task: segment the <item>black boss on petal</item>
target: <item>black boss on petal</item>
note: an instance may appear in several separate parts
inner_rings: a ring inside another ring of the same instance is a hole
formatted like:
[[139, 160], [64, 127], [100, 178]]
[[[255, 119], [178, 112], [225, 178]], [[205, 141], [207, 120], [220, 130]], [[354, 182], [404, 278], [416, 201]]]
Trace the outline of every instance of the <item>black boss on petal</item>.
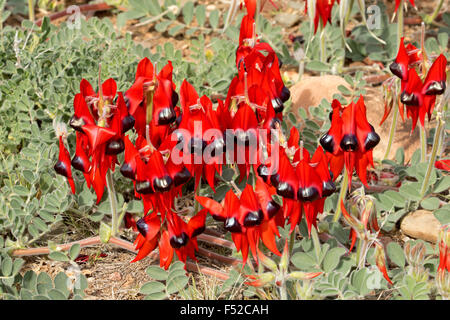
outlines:
[[308, 187], [306, 188], [300, 188], [298, 191], [298, 199], [305, 202], [311, 202], [316, 200], [320, 198], [320, 195], [318, 189], [314, 187]]
[[277, 192], [277, 194], [285, 198], [294, 199], [295, 197], [295, 193], [293, 188], [289, 183], [285, 182], [279, 182], [276, 188]]
[[192, 137], [188, 145], [188, 150], [190, 150], [191, 154], [195, 154], [201, 156], [203, 155], [203, 152], [207, 145], [207, 142], [200, 138], [194, 137]]
[[84, 120], [81, 118], [75, 117], [77, 116], [72, 116], [72, 117], [69, 122], [69, 125], [74, 129], [80, 132], [83, 132], [82, 127], [83, 126], [86, 124]]
[[401, 95], [401, 102], [405, 104], [405, 105], [418, 106], [419, 104], [419, 100], [417, 96], [413, 93], [409, 94], [407, 92], [403, 92]]
[[111, 155], [116, 155], [124, 151], [125, 147], [125, 145], [122, 139], [117, 139], [119, 140], [114, 140], [109, 142], [106, 147], [105, 152], [106, 154]]
[[145, 222], [143, 218], [142, 218], [138, 220], [136, 224], [138, 230], [145, 238], [148, 232], [148, 226], [146, 222]]
[[134, 180], [135, 178], [135, 172], [131, 166], [127, 163], [125, 163], [121, 166], [120, 171], [123, 176]]
[[178, 172], [174, 175], [174, 185], [177, 186], [181, 185], [185, 183], [191, 178], [191, 174], [189, 170], [185, 167], [182, 170]]
[[336, 187], [333, 181], [331, 180], [329, 181], [324, 181], [323, 184], [322, 197], [327, 197], [334, 193], [336, 191]]
[[174, 90], [172, 93], [171, 100], [172, 106], [176, 106], [179, 100], [179, 96]]
[[273, 218], [279, 211], [281, 207], [280, 206], [276, 201], [272, 200], [269, 203], [268, 201], [267, 208], [266, 208], [269, 218], [269, 219]]
[[430, 83], [430, 85], [426, 88], [425, 93], [427, 95], [440, 95], [444, 93], [446, 88], [446, 83], [443, 81], [434, 81]]
[[204, 226], [194, 229], [191, 236], [192, 238], [197, 236], [204, 232], [206, 228], [204, 227], [206, 226]]
[[65, 163], [61, 161], [59, 161], [54, 165], [54, 169], [57, 173], [66, 177], [68, 176], [68, 169]]
[[258, 211], [254, 211], [248, 212], [244, 219], [244, 223], [243, 223], [245, 227], [250, 227], [260, 225], [264, 217], [263, 211], [260, 208]]
[[177, 116], [173, 108], [169, 107], [168, 107], [161, 110], [158, 115], [158, 125], [166, 125], [171, 123], [175, 121]]
[[212, 148], [211, 151], [211, 156], [213, 157], [221, 155], [226, 151], [226, 147], [225, 142], [223, 138], [217, 138], [210, 144]]
[[358, 148], [358, 142], [356, 136], [353, 134], [347, 134], [345, 135], [344, 135], [340, 143], [340, 146], [344, 151], [349, 152], [356, 151]]
[[173, 182], [172, 178], [169, 176], [167, 175], [161, 178], [155, 178], [153, 181], [153, 186], [155, 190], [155, 191], [164, 192], [170, 190], [171, 186]]
[[279, 178], [280, 178], [278, 174], [275, 174], [270, 176], [270, 180], [271, 184], [275, 187], [277, 187], [280, 182]]
[[401, 79], [402, 79], [403, 74], [405, 73], [401, 65], [395, 62], [393, 62], [389, 67], [392, 73]]
[[258, 166], [257, 170], [257, 174], [262, 178], [264, 182], [267, 182], [270, 175], [269, 173], [269, 169], [264, 165], [262, 164]]
[[235, 217], [229, 217], [231, 218], [227, 218], [224, 225], [225, 229], [231, 232], [238, 233], [242, 231], [241, 225]]
[[122, 133], [124, 133], [133, 128], [134, 124], [135, 124], [135, 120], [133, 116], [131, 115], [129, 115], [122, 119]]
[[320, 143], [324, 150], [331, 153], [334, 151], [334, 147], [335, 143], [333, 138], [332, 136], [328, 134], [324, 134], [320, 139]]
[[85, 165], [86, 165], [83, 161], [81, 157], [75, 155], [71, 162], [71, 165], [76, 169], [83, 172], [87, 173], [88, 170], [85, 170]]
[[273, 108], [275, 112], [276, 113], [280, 113], [284, 110], [284, 106], [283, 101], [279, 98], [277, 97], [271, 100], [271, 101]]
[[136, 184], [136, 192], [143, 194], [150, 194], [154, 193], [153, 189], [152, 189], [150, 181], [146, 180], [147, 181], [138, 181]]
[[290, 90], [288, 88], [284, 86], [281, 92], [280, 97], [280, 98], [283, 103], [287, 101], [287, 99], [288, 101], [291, 95]]
[[188, 243], [189, 239], [188, 235], [184, 232], [182, 232], [180, 236], [172, 236], [170, 239], [170, 244], [173, 248], [177, 249], [182, 247], [186, 245]]
[[372, 125], [372, 131], [368, 133], [368, 134], [364, 143], [366, 151], [374, 148], [380, 141], [380, 137], [374, 130]]

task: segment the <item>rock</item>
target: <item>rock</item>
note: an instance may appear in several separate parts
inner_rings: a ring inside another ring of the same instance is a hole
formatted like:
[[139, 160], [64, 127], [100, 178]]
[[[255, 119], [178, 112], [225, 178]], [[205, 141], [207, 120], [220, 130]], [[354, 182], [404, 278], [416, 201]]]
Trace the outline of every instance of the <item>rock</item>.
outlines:
[[440, 229], [441, 225], [439, 221], [435, 217], [432, 212], [424, 210], [419, 210], [409, 214], [402, 220], [400, 228], [403, 233], [413, 238], [420, 239], [431, 242], [435, 243], [437, 242]]
[[301, 20], [301, 16], [299, 14], [291, 13], [281, 12], [277, 14], [276, 14], [275, 18], [276, 22], [280, 24], [283, 27], [288, 28], [293, 26], [297, 24]]
[[332, 100], [332, 96], [336, 93], [340, 93], [337, 87], [340, 85], [348, 86], [347, 82], [341, 77], [333, 75], [325, 75], [323, 76], [307, 77], [303, 76], [300, 82], [299, 82], [290, 88], [292, 103], [292, 110], [296, 110], [299, 108], [303, 108], [307, 111], [310, 106], [318, 106], [323, 98], [331, 102]]

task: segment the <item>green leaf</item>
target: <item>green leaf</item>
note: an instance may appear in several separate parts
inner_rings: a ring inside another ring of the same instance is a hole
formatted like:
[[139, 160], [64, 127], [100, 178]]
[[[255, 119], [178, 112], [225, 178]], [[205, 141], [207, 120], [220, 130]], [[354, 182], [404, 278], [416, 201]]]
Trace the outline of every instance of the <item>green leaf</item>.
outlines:
[[406, 199], [410, 199], [414, 201], [418, 201], [422, 199], [421, 198], [419, 191], [410, 184], [404, 184], [400, 187], [399, 191]]
[[10, 276], [12, 272], [13, 263], [11, 258], [8, 256], [7, 256], [3, 259], [2, 266], [2, 275], [6, 277]]
[[450, 223], [450, 206], [449, 204], [433, 212], [434, 215], [439, 221], [442, 225], [445, 225]]
[[390, 242], [387, 246], [387, 252], [388, 256], [391, 260], [393, 262], [398, 266], [403, 268], [405, 265], [406, 261], [403, 249], [402, 248], [398, 243], [394, 242]]
[[60, 291], [56, 289], [52, 289], [47, 293], [50, 298], [50, 299], [55, 300], [65, 300], [67, 299], [65, 295]]
[[301, 252], [297, 252], [292, 256], [291, 261], [294, 265], [297, 268], [301, 271], [312, 269], [316, 267], [316, 263], [315, 259], [306, 253]]
[[101, 242], [106, 243], [108, 243], [111, 236], [111, 229], [108, 225], [103, 222], [101, 222], [99, 232], [99, 234]]
[[194, 3], [190, 1], [184, 5], [184, 6], [182, 10], [183, 15], [183, 19], [186, 25], [188, 25], [192, 22], [194, 9]]
[[170, 20], [167, 21], [162, 21], [156, 24], [155, 27], [156, 31], [162, 33], [166, 31], [169, 26], [174, 22]]
[[330, 67], [326, 64], [322, 62], [318, 61], [312, 61], [306, 65], [306, 69], [307, 69], [311, 71], [322, 72], [326, 72], [330, 71]]
[[146, 273], [152, 278], [156, 280], [164, 281], [167, 280], [168, 274], [164, 269], [158, 266], [150, 266], [146, 269]]
[[184, 275], [180, 275], [182, 276], [172, 277], [174, 278], [169, 278], [166, 285], [166, 290], [169, 295], [180, 291], [185, 288], [189, 281], [188, 277]]
[[167, 296], [165, 292], [156, 292], [154, 293], [153, 293], [146, 295], [144, 299], [147, 300], [161, 300], [166, 298]]
[[75, 244], [73, 245], [72, 245], [69, 251], [69, 256], [71, 260], [75, 260], [78, 256], [81, 248], [80, 244]]
[[220, 13], [219, 10], [216, 9], [211, 12], [209, 16], [209, 20], [210, 24], [213, 29], [217, 29], [219, 24], [219, 17]]
[[331, 272], [339, 265], [341, 256], [345, 254], [348, 251], [344, 248], [337, 247], [329, 250], [326, 255], [323, 261], [323, 269], [326, 273], [330, 273]]
[[47, 256], [51, 259], [57, 261], [66, 262], [70, 261], [69, 260], [68, 256], [64, 253], [59, 251], [55, 251], [53, 252], [52, 252]]
[[204, 5], [197, 5], [195, 9], [195, 15], [197, 19], [198, 24], [202, 27], [204, 26], [206, 19], [206, 9]]
[[144, 284], [140, 289], [140, 293], [148, 295], [156, 293], [164, 292], [165, 288], [165, 286], [160, 282], [155, 281], [151, 281]]
[[449, 190], [450, 186], [450, 176], [444, 176], [435, 184], [434, 188], [433, 193], [440, 193], [444, 191]]
[[434, 210], [440, 207], [440, 202], [439, 198], [435, 197], [430, 197], [421, 201], [421, 206], [425, 209], [430, 210]]
[[143, 213], [144, 210], [142, 201], [132, 200], [129, 203], [128, 201], [127, 212], [132, 213]]

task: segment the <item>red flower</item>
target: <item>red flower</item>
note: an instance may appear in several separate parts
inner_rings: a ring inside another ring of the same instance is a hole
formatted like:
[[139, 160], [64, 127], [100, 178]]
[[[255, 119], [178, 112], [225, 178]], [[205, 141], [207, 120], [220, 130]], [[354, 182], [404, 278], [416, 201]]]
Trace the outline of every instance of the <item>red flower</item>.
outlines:
[[[316, 0], [316, 7], [311, 10], [315, 10], [314, 25], [314, 33], [316, 33], [319, 24], [319, 20], [323, 21], [322, 22], [323, 27], [325, 27], [328, 21], [329, 22], [331, 23], [331, 14], [332, 10], [335, 0]], [[305, 12], [309, 12], [307, 11], [310, 10], [307, 5], [307, 1], [305, 1]]]
[[[401, 2], [401, 0], [395, 0], [395, 12], [397, 12], [400, 4]], [[409, 0], [409, 1], [414, 8], [416, 7], [414, 1], [415, 0]]]
[[341, 172], [345, 163], [346, 169], [349, 176], [349, 185], [351, 185], [351, 177], [354, 169], [356, 168], [356, 172], [363, 183], [367, 185], [366, 171], [369, 165], [373, 166], [372, 149], [379, 143], [380, 138], [374, 130], [373, 126], [368, 123], [366, 116], [366, 110], [362, 95], [356, 104], [352, 103], [346, 107], [342, 107], [338, 100], [333, 100], [332, 105], [333, 106], [331, 127], [329, 131], [320, 138], [320, 143], [329, 157], [331, 169], [335, 180]]
[[450, 272], [450, 237], [449, 226], [447, 225], [442, 227], [440, 234], [439, 245], [439, 261], [438, 272], [441, 273], [445, 273], [445, 271]]
[[136, 249], [138, 253], [133, 262], [141, 260], [156, 248], [159, 245], [160, 261], [160, 266], [167, 269], [172, 261], [174, 250], [179, 259], [185, 263], [188, 256], [196, 261], [195, 252], [198, 248], [196, 237], [203, 232], [205, 228], [206, 210], [202, 210], [190, 219], [188, 223], [184, 222], [178, 215], [169, 210], [162, 225], [158, 215], [154, 213], [147, 215], [136, 223], [140, 233], [135, 241]]
[[440, 160], [435, 162], [435, 168], [443, 170], [450, 171], [450, 159], [445, 159], [447, 160]]
[[443, 94], [446, 88], [446, 67], [447, 61], [444, 55], [442, 53], [434, 62], [430, 68], [424, 81], [421, 80], [415, 69], [409, 69], [406, 83], [401, 94], [401, 102], [406, 105], [407, 113], [408, 117], [412, 119], [412, 132], [414, 129], [418, 119], [420, 119], [421, 125], [424, 126], [425, 116], [427, 113], [430, 120], [436, 99], [436, 95]]
[[264, 184], [260, 179], [254, 192], [250, 184], [246, 186], [239, 199], [231, 190], [228, 191], [222, 205], [211, 198], [196, 196], [196, 200], [211, 213], [214, 219], [220, 221], [224, 222], [224, 228], [232, 233], [232, 238], [238, 252], [241, 250], [244, 264], [246, 263], [248, 257], [249, 247], [253, 255], [256, 259], [259, 240], [262, 239], [264, 243], [270, 250], [276, 254], [280, 254], [276, 247], [274, 234], [278, 234], [277, 226], [281, 224], [277, 217], [277, 213], [281, 212], [280, 207], [272, 198], [270, 191], [265, 188]]
[[65, 148], [62, 135], [59, 138], [59, 158], [57, 162], [54, 166], [54, 169], [57, 173], [66, 177], [73, 193], [75, 194], [75, 186], [74, 181], [72, 175], [71, 166], [70, 155], [67, 149]]

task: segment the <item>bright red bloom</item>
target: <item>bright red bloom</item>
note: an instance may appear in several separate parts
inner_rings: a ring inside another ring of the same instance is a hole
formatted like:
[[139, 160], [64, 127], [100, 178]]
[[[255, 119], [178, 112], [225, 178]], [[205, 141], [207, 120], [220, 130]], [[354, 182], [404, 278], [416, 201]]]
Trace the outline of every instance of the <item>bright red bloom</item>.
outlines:
[[366, 116], [366, 110], [362, 95], [356, 104], [352, 103], [346, 107], [342, 107], [338, 100], [333, 100], [332, 105], [333, 106], [331, 127], [329, 131], [320, 138], [320, 143], [329, 157], [331, 169], [335, 180], [341, 172], [345, 163], [346, 169], [349, 176], [349, 185], [351, 185], [351, 177], [354, 169], [356, 168], [356, 172], [363, 183], [367, 186], [367, 181], [366, 174], [368, 165], [373, 166], [372, 149], [379, 143], [380, 138], [374, 130], [373, 126], [368, 123]]
[[170, 266], [173, 256], [174, 250], [181, 261], [186, 262], [187, 257], [196, 260], [195, 253], [198, 248], [196, 237], [205, 230], [205, 222], [207, 211], [202, 209], [193, 217], [187, 223], [176, 214], [168, 210], [163, 226], [158, 215], [154, 213], [147, 215], [137, 222], [137, 227], [140, 233], [135, 242], [136, 250], [138, 250], [138, 254], [132, 262], [138, 261], [142, 259], [152, 252], [159, 245], [160, 261], [160, 266], [166, 269]]
[[443, 170], [450, 171], [450, 159], [445, 159], [447, 160], [440, 160], [435, 162], [435, 168]]
[[[395, 0], [395, 12], [397, 12], [400, 4], [401, 2], [401, 0]], [[409, 0], [409, 1], [414, 8], [416, 7], [414, 1], [416, 0]]]
[[278, 235], [277, 226], [281, 224], [277, 215], [280, 211], [280, 207], [272, 198], [270, 191], [264, 186], [264, 182], [260, 181], [254, 191], [250, 184], [246, 186], [239, 199], [232, 190], [228, 191], [222, 204], [212, 199], [206, 197], [196, 196], [196, 200], [211, 213], [214, 219], [220, 221], [224, 222], [224, 228], [232, 233], [232, 238], [238, 252], [241, 250], [244, 264], [246, 263], [248, 257], [249, 247], [255, 259], [257, 255], [257, 249], [260, 238], [270, 250], [276, 254], [280, 254], [276, 247], [274, 234]]
[[75, 193], [75, 186], [74, 181], [72, 176], [71, 165], [70, 155], [67, 149], [65, 148], [62, 136], [60, 136], [59, 139], [59, 158], [57, 162], [54, 166], [54, 169], [57, 173], [66, 177], [73, 193]]
[[439, 261], [438, 272], [441, 273], [445, 273], [445, 271], [450, 272], [450, 229], [449, 225], [447, 225], [442, 227], [440, 234], [439, 245]]
[[[314, 25], [314, 33], [316, 33], [319, 25], [319, 20], [323, 21], [322, 22], [323, 27], [325, 27], [328, 21], [329, 22], [331, 23], [331, 15], [333, 6], [335, 2], [335, 0], [316, 0], [316, 6], [315, 10]], [[305, 1], [305, 12], [307, 13], [309, 9], [307, 5], [307, 1]]]
[[426, 114], [430, 120], [433, 111], [436, 99], [436, 95], [444, 94], [446, 87], [446, 67], [447, 61], [444, 55], [442, 53], [434, 62], [430, 68], [424, 81], [421, 80], [415, 69], [409, 69], [406, 83], [403, 88], [401, 96], [401, 102], [406, 105], [407, 113], [408, 117], [412, 119], [412, 132], [414, 129], [419, 118], [422, 125], [424, 127], [425, 117]]
[[[245, 4], [245, 6], [247, 10], [247, 14], [252, 17], [253, 17], [254, 19], [257, 8], [257, 0], [243, 0]], [[260, 3], [260, 11], [262, 11], [267, 0], [261, 0]], [[274, 0], [269, 0], [274, 7], [277, 8], [277, 7], [273, 1]], [[241, 4], [241, 9], [242, 7], [242, 2]]]

